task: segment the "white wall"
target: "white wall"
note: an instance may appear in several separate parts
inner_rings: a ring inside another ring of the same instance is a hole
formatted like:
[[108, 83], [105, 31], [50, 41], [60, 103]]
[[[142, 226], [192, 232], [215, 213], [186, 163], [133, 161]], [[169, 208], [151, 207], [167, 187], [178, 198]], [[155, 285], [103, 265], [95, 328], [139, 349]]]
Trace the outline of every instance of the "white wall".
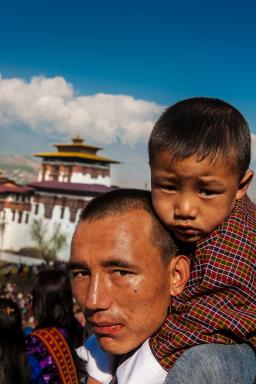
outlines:
[[[32, 208], [29, 214], [29, 220], [27, 224], [25, 223], [26, 213], [23, 213], [22, 223], [18, 223], [18, 216], [17, 211], [13, 222], [12, 220], [12, 209], [5, 209], [5, 217], [4, 221], [5, 225], [3, 236], [0, 235], [0, 247], [4, 250], [10, 250], [17, 251], [21, 248], [26, 247], [34, 247], [35, 244], [31, 238], [31, 228], [33, 221], [42, 218], [47, 227], [47, 232], [46, 236], [49, 240], [57, 225], [60, 225], [60, 230], [66, 237], [67, 241], [67, 245], [58, 255], [60, 260], [68, 260], [70, 252], [70, 244], [79, 216], [79, 212], [77, 212], [76, 222], [70, 222], [70, 211], [69, 207], [65, 207], [63, 219], [61, 216], [61, 206], [54, 206], [51, 219], [44, 218], [44, 205], [41, 203], [38, 204], [38, 214], [35, 214], [36, 203], [32, 200]], [[90, 198], [86, 198], [85, 200], [90, 200]]]

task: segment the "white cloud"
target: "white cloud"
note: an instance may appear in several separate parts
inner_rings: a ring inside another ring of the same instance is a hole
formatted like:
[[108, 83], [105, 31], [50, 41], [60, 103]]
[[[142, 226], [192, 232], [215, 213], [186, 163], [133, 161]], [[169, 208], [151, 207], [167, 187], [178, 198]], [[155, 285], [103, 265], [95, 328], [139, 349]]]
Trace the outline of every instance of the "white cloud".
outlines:
[[72, 85], [62, 77], [47, 78], [43, 77], [34, 77], [28, 82], [18, 78], [5, 79], [0, 76], [0, 126], [18, 124], [26, 125], [41, 133], [48, 132], [54, 132], [72, 135], [79, 132], [81, 136], [100, 144], [114, 143], [118, 137], [124, 144], [133, 144], [146, 141], [154, 123], [164, 107], [155, 103], [142, 100], [137, 100], [130, 96], [123, 95], [98, 94], [90, 96], [77, 95]]

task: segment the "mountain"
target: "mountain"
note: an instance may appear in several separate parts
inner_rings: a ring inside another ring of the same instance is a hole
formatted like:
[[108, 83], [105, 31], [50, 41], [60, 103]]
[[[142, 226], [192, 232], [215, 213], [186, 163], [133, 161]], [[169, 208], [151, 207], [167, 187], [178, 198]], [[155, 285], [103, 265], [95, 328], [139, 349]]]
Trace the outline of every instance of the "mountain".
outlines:
[[20, 184], [26, 184], [36, 180], [40, 166], [40, 161], [36, 160], [31, 157], [27, 155], [20, 155], [4, 154], [6, 155], [0, 154], [0, 170], [2, 170], [5, 177], [7, 177], [15, 181]]

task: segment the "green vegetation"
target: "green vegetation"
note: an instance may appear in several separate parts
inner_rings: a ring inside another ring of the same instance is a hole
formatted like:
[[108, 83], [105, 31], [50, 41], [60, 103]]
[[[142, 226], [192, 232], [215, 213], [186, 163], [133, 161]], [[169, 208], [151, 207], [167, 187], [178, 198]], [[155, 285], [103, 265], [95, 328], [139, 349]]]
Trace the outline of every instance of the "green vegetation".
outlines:
[[56, 226], [51, 236], [49, 236], [48, 231], [48, 224], [41, 219], [38, 220], [34, 220], [32, 225], [31, 232], [31, 238], [35, 243], [39, 251], [40, 257], [47, 262], [52, 261], [56, 261], [58, 252], [59, 252], [65, 247], [67, 242], [65, 234], [61, 232], [60, 228], [60, 224], [56, 225]]

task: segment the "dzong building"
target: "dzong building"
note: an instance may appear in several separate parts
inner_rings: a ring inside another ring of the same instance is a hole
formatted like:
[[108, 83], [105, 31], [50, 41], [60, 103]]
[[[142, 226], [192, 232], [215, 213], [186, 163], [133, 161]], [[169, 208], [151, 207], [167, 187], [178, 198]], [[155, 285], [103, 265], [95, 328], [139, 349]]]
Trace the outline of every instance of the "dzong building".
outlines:
[[0, 174], [0, 250], [16, 251], [33, 246], [31, 235], [31, 228], [33, 221], [41, 219], [47, 226], [46, 236], [50, 237], [58, 225], [61, 233], [65, 234], [67, 241], [67, 245], [58, 256], [62, 259], [67, 260], [69, 256], [70, 241], [81, 210], [89, 200], [98, 195], [118, 187], [111, 185], [111, 165], [120, 163], [98, 153], [102, 148], [87, 144], [80, 136], [76, 136], [71, 143], [64, 143], [54, 144], [55, 150], [51, 152], [36, 153], [34, 156], [42, 159], [37, 181], [24, 186], [19, 185]]

